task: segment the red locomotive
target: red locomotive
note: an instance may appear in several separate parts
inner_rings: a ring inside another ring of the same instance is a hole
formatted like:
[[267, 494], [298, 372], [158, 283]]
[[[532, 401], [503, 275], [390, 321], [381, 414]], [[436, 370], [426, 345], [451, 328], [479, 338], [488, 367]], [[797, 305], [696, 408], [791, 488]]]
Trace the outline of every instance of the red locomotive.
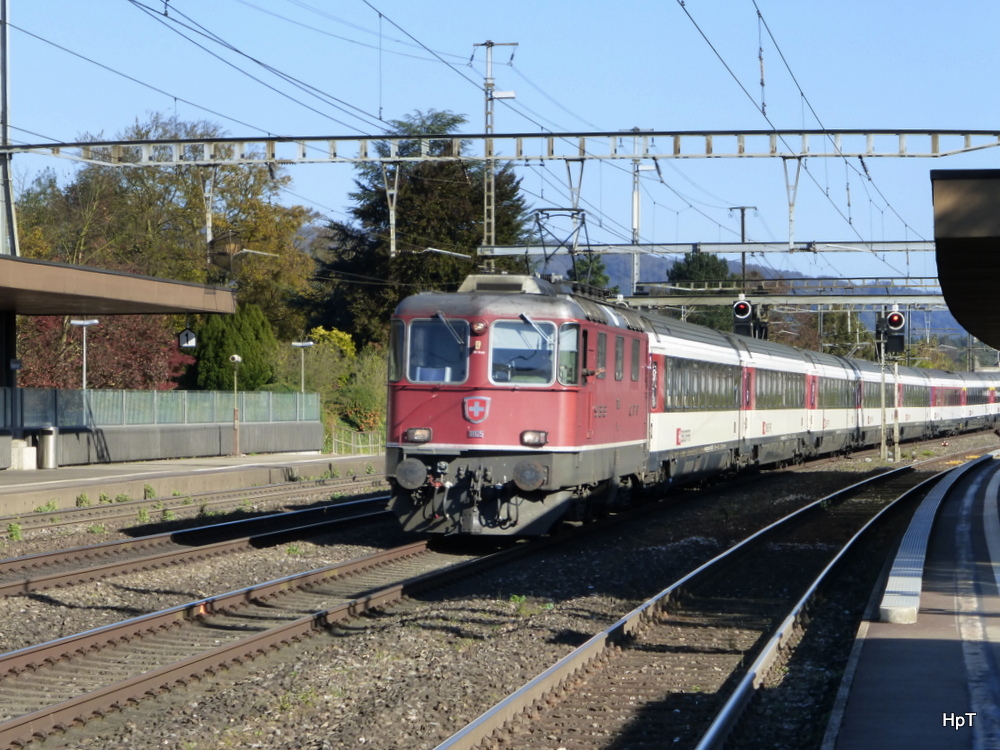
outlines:
[[903, 440], [982, 427], [996, 422], [996, 375], [960, 374], [900, 368], [897, 381], [886, 380], [877, 364], [805, 351], [696, 326], [611, 303], [558, 280], [515, 275], [473, 275], [453, 294], [423, 292], [399, 304], [391, 323], [387, 468], [393, 488], [392, 508], [408, 531], [447, 534], [538, 535], [563, 518], [590, 518], [640, 487], [689, 480], [742, 467], [786, 462], [878, 443], [884, 397]]

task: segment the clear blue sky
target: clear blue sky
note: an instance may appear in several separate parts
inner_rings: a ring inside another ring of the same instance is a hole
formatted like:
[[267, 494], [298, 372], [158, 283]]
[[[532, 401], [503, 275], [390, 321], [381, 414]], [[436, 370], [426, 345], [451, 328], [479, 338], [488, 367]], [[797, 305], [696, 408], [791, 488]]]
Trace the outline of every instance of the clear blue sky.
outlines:
[[[664, 130], [848, 129], [1000, 129], [996, 88], [1000, 3], [845, 0], [708, 0], [675, 1], [513, 0], [337, 0], [36, 0], [11, 3], [11, 138], [17, 143], [67, 142], [91, 135], [117, 138], [129, 125], [156, 112], [218, 123], [233, 136], [378, 134], [382, 120], [400, 119], [417, 111], [447, 110], [468, 116], [467, 133], [483, 132], [485, 50], [473, 46], [486, 41], [519, 43], [511, 64], [509, 47], [495, 47], [496, 88], [516, 91], [516, 101], [497, 103], [496, 132]], [[798, 190], [794, 238], [799, 241], [916, 240], [933, 238], [930, 169], [996, 168], [1000, 151], [993, 149], [941, 160], [885, 159], [867, 161], [871, 182], [859, 174], [857, 162], [811, 158]], [[786, 185], [780, 159], [664, 162], [662, 183], [654, 172], [644, 172], [641, 237], [644, 242], [719, 242], [739, 239], [739, 218], [730, 206], [757, 206], [747, 215], [749, 240], [788, 240]], [[631, 230], [629, 163], [591, 164], [585, 167], [582, 190], [591, 242], [628, 242]], [[817, 257], [769, 255], [766, 265], [818, 275], [934, 275], [932, 254], [870, 258], [840, 253]], [[353, 172], [347, 165], [296, 166], [288, 202], [308, 204], [331, 218], [344, 218]], [[565, 167], [552, 163], [519, 170], [532, 207], [568, 205]], [[15, 159], [15, 173], [22, 183], [45, 166], [67, 175], [77, 166], [68, 160], [25, 156]], [[274, 71], [299, 80], [306, 91], [275, 75]]]

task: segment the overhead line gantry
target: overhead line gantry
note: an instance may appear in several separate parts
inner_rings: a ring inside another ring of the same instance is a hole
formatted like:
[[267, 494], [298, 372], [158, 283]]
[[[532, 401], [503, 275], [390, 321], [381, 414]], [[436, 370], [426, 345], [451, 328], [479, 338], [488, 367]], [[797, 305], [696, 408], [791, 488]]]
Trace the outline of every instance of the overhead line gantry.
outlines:
[[[635, 165], [644, 160], [679, 159], [743, 159], [780, 158], [785, 160], [789, 208], [789, 245], [791, 249], [795, 197], [802, 160], [809, 158], [938, 158], [1000, 147], [1000, 131], [907, 129], [777, 130], [718, 130], [662, 131], [633, 129], [623, 131], [543, 133], [424, 135], [281, 136], [74, 142], [41, 144], [0, 144], [0, 164], [19, 154], [44, 154], [112, 167], [152, 167], [252, 165], [291, 165], [325, 163], [380, 164], [385, 168], [413, 162], [485, 162], [491, 169], [500, 164], [558, 161], [581, 164], [587, 161], [629, 160]], [[8, 253], [17, 246], [10, 226], [0, 253]], [[395, 202], [387, 180], [387, 196], [392, 214]], [[792, 178], [788, 176], [788, 162], [797, 162]], [[463, 144], [479, 145], [463, 154]], [[486, 221], [491, 217], [490, 203], [487, 195]]]
[[[437, 135], [283, 136], [80, 142], [2, 145], [0, 153], [14, 155], [24, 153], [44, 154], [109, 166], [158, 166], [260, 164], [367, 163], [439, 161], [484, 161], [501, 163], [578, 159], [599, 160], [738, 158], [941, 158], [1000, 146], [1000, 131], [970, 130], [875, 129], [847, 130], [649, 131]], [[418, 153], [401, 154], [400, 144], [421, 143]], [[482, 144], [481, 150], [459, 154], [461, 144]], [[430, 144], [448, 142], [456, 148], [432, 151]], [[378, 153], [372, 146], [377, 143], [386, 145], [385, 153]], [[484, 148], [489, 140], [494, 148]]]

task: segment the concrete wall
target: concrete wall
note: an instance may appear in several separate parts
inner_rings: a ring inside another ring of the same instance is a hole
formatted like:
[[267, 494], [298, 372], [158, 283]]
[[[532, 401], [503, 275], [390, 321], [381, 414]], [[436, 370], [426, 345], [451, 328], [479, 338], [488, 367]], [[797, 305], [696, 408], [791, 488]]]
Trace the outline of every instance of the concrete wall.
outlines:
[[[82, 430], [60, 431], [56, 438], [56, 458], [58, 466], [231, 455], [235, 452], [233, 425], [206, 424], [202, 425], [173, 425], [113, 426]], [[241, 423], [239, 431], [239, 452], [244, 454], [322, 451], [324, 438], [323, 427], [320, 422]], [[10, 462], [10, 437], [6, 439], [7, 467]], [[0, 463], [3, 457], [4, 438], [0, 435]]]

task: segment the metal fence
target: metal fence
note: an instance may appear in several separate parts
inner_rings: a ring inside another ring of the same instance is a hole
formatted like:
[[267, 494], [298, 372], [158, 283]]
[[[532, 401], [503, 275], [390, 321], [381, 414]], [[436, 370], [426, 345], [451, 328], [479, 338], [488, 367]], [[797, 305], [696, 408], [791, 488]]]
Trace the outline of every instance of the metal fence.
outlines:
[[332, 438], [332, 453], [339, 455], [374, 455], [383, 453], [385, 449], [385, 432], [357, 432], [341, 427], [334, 427]]
[[83, 390], [22, 388], [13, 391], [6, 389], [0, 404], [5, 424], [11, 425], [20, 400], [21, 426], [25, 429], [53, 426], [61, 428], [81, 428], [123, 425], [196, 424], [228, 423], [234, 421], [234, 409], [238, 409], [239, 421], [243, 423], [313, 421], [321, 420], [321, 407], [319, 393], [274, 393], [263, 391], [244, 392], [196, 391]]

